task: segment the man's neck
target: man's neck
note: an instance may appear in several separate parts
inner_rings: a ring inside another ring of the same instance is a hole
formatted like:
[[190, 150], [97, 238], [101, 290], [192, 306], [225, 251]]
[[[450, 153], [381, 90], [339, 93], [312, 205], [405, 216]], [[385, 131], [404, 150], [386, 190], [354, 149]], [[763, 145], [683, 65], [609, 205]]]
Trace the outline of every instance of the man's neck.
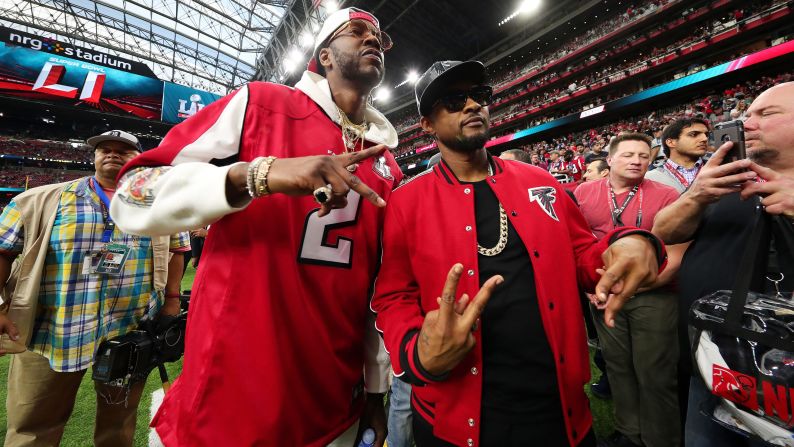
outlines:
[[439, 142], [439, 146], [442, 152], [442, 158], [449, 166], [458, 180], [462, 182], [475, 182], [483, 180], [489, 175], [489, 165], [487, 153], [484, 148], [468, 153], [457, 152], [445, 147]]
[[98, 182], [103, 189], [115, 190], [116, 186], [115, 177], [109, 177], [101, 174], [97, 172], [95, 173], [95, 177]]
[[611, 175], [608, 177], [608, 181], [616, 195], [628, 191], [643, 181], [643, 178], [637, 179], [628, 179], [616, 176], [617, 175]]
[[329, 78], [329, 83], [333, 101], [347, 116], [349, 120], [355, 124], [359, 124], [363, 123], [367, 100], [369, 93], [369, 89], [365, 92], [348, 80], [334, 78]]
[[683, 167], [686, 169], [690, 169], [694, 168], [696, 164], [700, 157], [693, 157], [688, 155], [682, 154], [676, 151], [671, 151], [669, 159], [681, 167]]

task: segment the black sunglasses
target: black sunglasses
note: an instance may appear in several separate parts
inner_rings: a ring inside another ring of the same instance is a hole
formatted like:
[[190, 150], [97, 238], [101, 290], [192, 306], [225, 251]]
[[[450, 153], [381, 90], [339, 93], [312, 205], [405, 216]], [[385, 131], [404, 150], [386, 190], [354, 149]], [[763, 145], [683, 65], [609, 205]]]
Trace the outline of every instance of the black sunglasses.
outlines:
[[489, 106], [492, 100], [493, 90], [491, 86], [476, 86], [467, 91], [457, 92], [448, 94], [438, 99], [434, 105], [439, 103], [445, 107], [450, 113], [460, 112], [465, 106], [468, 98], [470, 98], [476, 102], [481, 106]]

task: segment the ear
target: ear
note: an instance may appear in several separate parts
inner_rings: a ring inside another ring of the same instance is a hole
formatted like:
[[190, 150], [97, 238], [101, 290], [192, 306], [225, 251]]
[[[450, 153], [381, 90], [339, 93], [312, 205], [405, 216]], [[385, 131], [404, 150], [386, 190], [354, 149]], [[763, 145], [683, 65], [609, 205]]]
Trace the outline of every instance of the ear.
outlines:
[[668, 138], [666, 139], [665, 140], [665, 145], [669, 148], [675, 148], [677, 143], [677, 139]]
[[330, 47], [326, 47], [321, 49], [318, 53], [318, 57], [320, 64], [327, 73], [333, 64], [332, 55], [333, 55]]
[[435, 136], [435, 132], [432, 121], [427, 117], [423, 116], [420, 119], [420, 125], [423, 130], [427, 133]]
[[608, 156], [606, 159], [607, 164], [611, 167], [612, 165], [612, 156]]

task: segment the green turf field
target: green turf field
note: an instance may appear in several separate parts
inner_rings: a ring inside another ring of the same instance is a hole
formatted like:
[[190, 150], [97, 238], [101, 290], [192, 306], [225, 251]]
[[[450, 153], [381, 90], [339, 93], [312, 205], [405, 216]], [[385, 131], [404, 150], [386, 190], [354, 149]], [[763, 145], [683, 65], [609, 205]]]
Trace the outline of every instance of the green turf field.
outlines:
[[[92, 444], [95, 409], [95, 393], [92, 385], [89, 371], [84, 378], [77, 396], [75, 408], [64, 434], [62, 446], [69, 447], [84, 447]], [[148, 379], [138, 411], [138, 422], [135, 441], [135, 446], [145, 447], [148, 442], [148, 422], [150, 417], [149, 412], [151, 401], [151, 394], [161, 386], [157, 372], [153, 372]], [[613, 428], [612, 407], [610, 401], [603, 401], [597, 398], [591, 398], [591, 407], [595, 420], [594, 424], [596, 433], [599, 437], [605, 436], [612, 432]], [[0, 442], [4, 439], [6, 428], [6, 416], [5, 409], [7, 372], [9, 360], [8, 356], [2, 356], [0, 360], [0, 410]], [[172, 380], [181, 372], [182, 361], [167, 365], [169, 376]], [[183, 280], [183, 290], [190, 289], [195, 273], [193, 268], [189, 267]], [[598, 372], [594, 365], [590, 365], [596, 376]]]

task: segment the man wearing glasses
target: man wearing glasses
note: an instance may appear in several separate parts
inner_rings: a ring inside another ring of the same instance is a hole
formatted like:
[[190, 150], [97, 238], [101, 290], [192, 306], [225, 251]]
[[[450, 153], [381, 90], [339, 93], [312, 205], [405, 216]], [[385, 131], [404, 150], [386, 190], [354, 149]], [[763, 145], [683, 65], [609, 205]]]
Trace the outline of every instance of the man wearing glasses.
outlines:
[[591, 417], [583, 387], [589, 379], [589, 361], [578, 287], [594, 292], [608, 309], [606, 319], [611, 323], [613, 309], [634, 293], [634, 289], [655, 279], [665, 255], [663, 245], [647, 231], [626, 227], [611, 232], [600, 242], [596, 240], [576, 206], [550, 174], [534, 166], [490, 156], [484, 146], [488, 140], [489, 112], [492, 90], [485, 82], [484, 65], [476, 60], [435, 62], [418, 80], [415, 91], [423, 129], [435, 137], [442, 156], [441, 163], [398, 188], [390, 199], [384, 226], [382, 264], [371, 306], [377, 313], [377, 327], [382, 330], [396, 376], [415, 385], [411, 399], [416, 446], [534, 446], [542, 438], [544, 446], [595, 446]]
[[330, 14], [319, 32], [311, 62], [295, 88], [266, 83], [251, 83], [206, 108], [168, 133], [161, 145], [125, 166], [111, 210], [120, 227], [142, 234], [169, 234], [172, 228], [191, 229], [211, 224], [192, 294], [183, 372], [169, 392], [152, 423], [166, 446], [300, 446], [353, 445], [359, 427], [376, 429], [378, 447], [386, 436], [382, 394], [387, 388], [388, 363], [368, 309], [369, 292], [379, 260], [379, 238], [385, 203], [403, 175], [384, 146], [396, 147], [397, 133], [382, 114], [366, 104], [371, 91], [384, 76], [383, 52], [392, 46], [373, 15], [351, 7]]

